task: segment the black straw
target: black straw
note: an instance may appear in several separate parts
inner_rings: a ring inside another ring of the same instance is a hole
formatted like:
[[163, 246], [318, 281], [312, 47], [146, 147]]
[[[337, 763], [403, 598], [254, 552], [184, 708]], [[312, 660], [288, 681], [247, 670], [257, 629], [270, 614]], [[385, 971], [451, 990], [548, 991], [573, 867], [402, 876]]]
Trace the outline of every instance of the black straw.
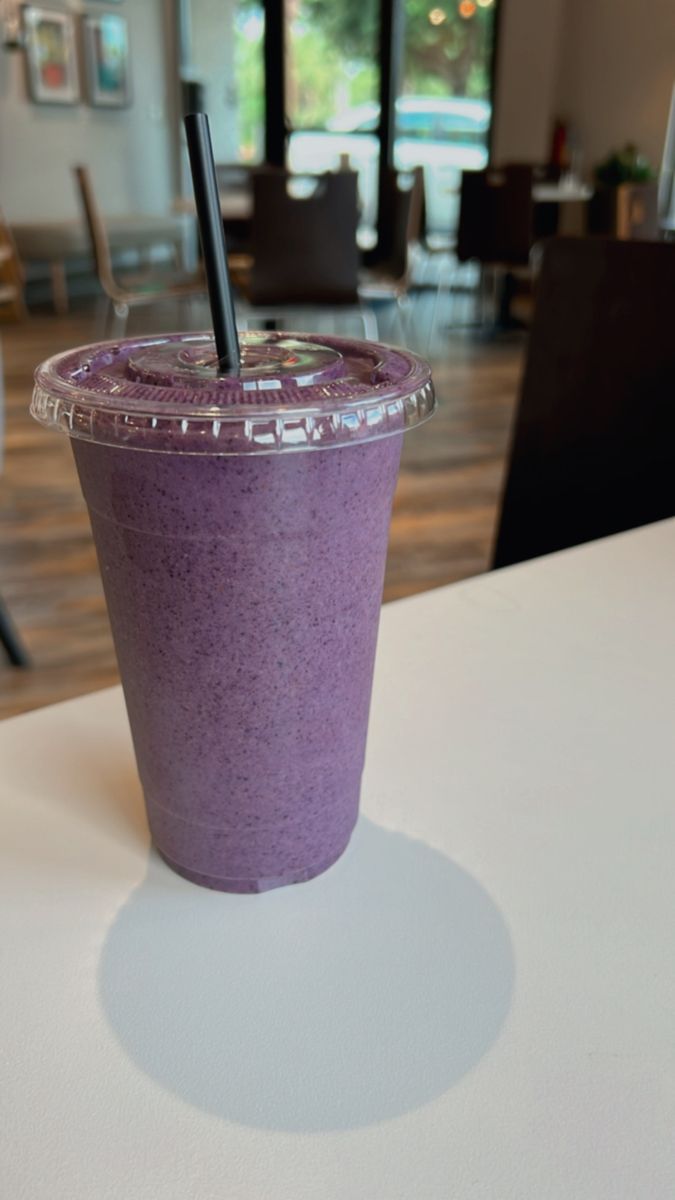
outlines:
[[205, 113], [188, 113], [184, 120], [204, 263], [207, 279], [209, 298], [220, 372], [235, 374], [240, 370], [240, 350], [227, 262], [227, 253], [208, 117]]

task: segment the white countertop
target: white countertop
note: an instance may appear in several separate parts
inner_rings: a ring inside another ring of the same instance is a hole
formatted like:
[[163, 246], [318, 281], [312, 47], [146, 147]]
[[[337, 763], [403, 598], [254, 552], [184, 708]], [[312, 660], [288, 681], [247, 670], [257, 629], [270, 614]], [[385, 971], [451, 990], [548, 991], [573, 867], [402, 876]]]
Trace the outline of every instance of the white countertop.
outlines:
[[0, 725], [1, 1052], [0, 1175], [7, 1200], [606, 1200], [672, 1200], [675, 1187], [675, 520], [388, 606], [383, 613], [361, 821], [347, 855], [328, 874], [307, 884], [254, 897], [213, 894], [175, 877], [149, 850], [121, 695], [111, 690], [11, 720]]

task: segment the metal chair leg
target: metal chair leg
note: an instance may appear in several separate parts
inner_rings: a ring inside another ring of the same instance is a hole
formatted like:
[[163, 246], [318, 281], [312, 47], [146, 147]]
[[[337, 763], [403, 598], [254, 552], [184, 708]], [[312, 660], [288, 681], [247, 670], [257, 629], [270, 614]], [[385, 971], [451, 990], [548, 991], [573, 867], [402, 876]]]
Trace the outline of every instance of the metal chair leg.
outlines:
[[96, 337], [104, 340], [106, 336], [108, 315], [110, 304], [108, 297], [103, 293], [97, 296], [95, 303], [95, 315]]
[[410, 338], [409, 327], [409, 319], [408, 296], [397, 296], [395, 303], [395, 323], [399, 340], [398, 343], [401, 347], [406, 347], [409, 343]]
[[455, 319], [453, 291], [455, 283], [456, 268], [451, 259], [446, 263], [441, 263], [439, 267], [438, 284], [435, 293], [431, 315], [428, 327], [425, 351], [428, 355], [431, 351], [437, 326], [444, 285], [447, 278], [447, 288], [450, 311], [450, 318], [449, 323], [451, 327], [455, 324]]
[[364, 305], [360, 305], [359, 310], [360, 316], [363, 326], [364, 337], [368, 340], [373, 340], [377, 341], [379, 338], [379, 331], [377, 317], [374, 310]]
[[0, 596], [0, 640], [12, 665], [21, 668], [28, 668], [31, 664], [30, 658], [11, 619], [8, 609]]
[[113, 303], [113, 318], [111, 326], [111, 338], [120, 339], [125, 336], [129, 312], [129, 305], [123, 303]]
[[99, 334], [101, 340], [109, 340], [111, 336], [111, 328], [114, 317], [113, 303], [107, 296], [103, 297], [100, 309]]

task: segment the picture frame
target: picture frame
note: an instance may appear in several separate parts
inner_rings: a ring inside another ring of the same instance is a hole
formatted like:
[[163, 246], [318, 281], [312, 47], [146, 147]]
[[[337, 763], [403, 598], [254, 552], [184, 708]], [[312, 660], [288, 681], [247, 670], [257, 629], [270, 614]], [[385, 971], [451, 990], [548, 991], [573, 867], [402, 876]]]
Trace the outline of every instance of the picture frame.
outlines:
[[22, 12], [25, 43], [25, 56], [29, 97], [34, 103], [49, 105], [74, 105], [81, 99], [77, 53], [75, 20], [72, 14], [32, 5], [25, 5]]
[[127, 18], [117, 13], [103, 13], [99, 15], [87, 15], [82, 18], [84, 42], [84, 56], [88, 103], [95, 107], [112, 108], [124, 108], [130, 105], [132, 96], [131, 89], [129, 31]]

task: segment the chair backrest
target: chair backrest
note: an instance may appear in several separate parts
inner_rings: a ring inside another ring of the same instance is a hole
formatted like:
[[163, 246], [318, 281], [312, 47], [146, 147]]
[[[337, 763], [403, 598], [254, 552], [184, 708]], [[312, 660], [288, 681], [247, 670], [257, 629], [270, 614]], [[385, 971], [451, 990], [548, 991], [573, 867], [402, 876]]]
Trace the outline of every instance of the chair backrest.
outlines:
[[675, 514], [675, 436], [673, 304], [675, 272], [675, 244], [627, 242], [590, 238], [562, 238], [549, 241], [544, 250], [527, 360], [513, 436], [493, 566], [503, 566], [637, 526]]
[[344, 171], [318, 176], [310, 195], [302, 198], [289, 194], [289, 183], [294, 178], [284, 171], [268, 168], [254, 172], [253, 178], [254, 211], [252, 244], [253, 260], [250, 290], [252, 302], [260, 304], [303, 303], [356, 304], [359, 258], [356, 238], [358, 218], [357, 173]]
[[105, 293], [114, 299], [117, 289], [113, 275], [110, 248], [105, 224], [97, 200], [89, 168], [83, 165], [76, 165], [74, 171], [86, 224], [90, 237], [92, 253], [99, 282]]
[[511, 265], [527, 265], [533, 240], [533, 200], [532, 195], [534, 168], [529, 164], [511, 164], [502, 168], [463, 172], [460, 191], [460, 207], [457, 240], [457, 256], [460, 262], [475, 260], [482, 262]]

